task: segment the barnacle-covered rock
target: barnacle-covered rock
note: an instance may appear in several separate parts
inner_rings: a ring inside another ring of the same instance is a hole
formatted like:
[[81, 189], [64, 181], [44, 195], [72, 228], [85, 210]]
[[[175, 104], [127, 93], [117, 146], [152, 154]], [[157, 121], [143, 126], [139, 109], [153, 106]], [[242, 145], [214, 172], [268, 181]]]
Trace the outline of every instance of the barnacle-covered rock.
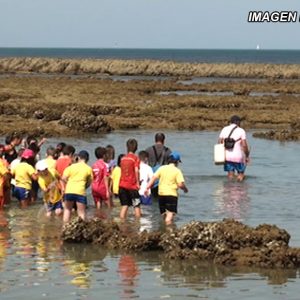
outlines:
[[119, 249], [137, 251], [162, 250], [167, 258], [174, 259], [187, 259], [191, 258], [201, 260], [211, 260], [218, 264], [252, 266], [282, 268], [291, 268], [300, 266], [300, 249], [296, 248], [290, 248], [288, 245], [290, 236], [285, 230], [281, 229], [274, 225], [263, 224], [253, 228], [231, 219], [226, 219], [221, 222], [205, 222], [193, 221], [178, 229], [172, 227], [167, 229], [165, 233], [159, 232], [126, 232], [117, 224], [111, 221], [105, 221], [98, 219], [94, 219], [86, 222], [79, 219], [75, 219], [64, 227], [62, 235], [63, 240], [67, 242], [85, 242], [101, 244], [109, 249]]
[[80, 111], [74, 110], [70, 110], [72, 111], [66, 111], [66, 112], [62, 114], [61, 119], [59, 122], [60, 124], [65, 126], [69, 128], [85, 132], [98, 133], [102, 132], [105, 133], [109, 132], [113, 129], [111, 127], [105, 119], [101, 116], [96, 116], [91, 113], [87, 112]]

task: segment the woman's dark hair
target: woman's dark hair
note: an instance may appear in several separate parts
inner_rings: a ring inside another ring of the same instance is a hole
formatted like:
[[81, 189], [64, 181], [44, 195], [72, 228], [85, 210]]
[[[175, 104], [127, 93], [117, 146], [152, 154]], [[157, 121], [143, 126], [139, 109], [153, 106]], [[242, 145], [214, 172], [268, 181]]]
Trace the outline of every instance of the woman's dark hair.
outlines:
[[31, 144], [38, 144], [38, 141], [36, 137], [32, 135], [31, 135], [27, 137], [26, 142], [28, 146]]
[[30, 145], [29, 143], [28, 149], [32, 150], [35, 154], [39, 153], [40, 151], [40, 147], [35, 143], [31, 143]]
[[34, 167], [36, 162], [35, 157], [31, 157], [29, 158], [21, 158], [21, 162], [25, 162]]
[[125, 154], [120, 154], [118, 157], [117, 164], [120, 168], [121, 163], [121, 159], [125, 156]]

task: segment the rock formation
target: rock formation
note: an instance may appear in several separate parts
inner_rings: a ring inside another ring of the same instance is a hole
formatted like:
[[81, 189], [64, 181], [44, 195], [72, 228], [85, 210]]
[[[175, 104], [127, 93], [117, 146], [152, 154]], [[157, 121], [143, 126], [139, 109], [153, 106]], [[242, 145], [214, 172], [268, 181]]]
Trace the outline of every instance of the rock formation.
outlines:
[[281, 229], [274, 225], [263, 224], [255, 228], [245, 225], [237, 221], [225, 219], [221, 222], [204, 222], [194, 221], [178, 229], [170, 228], [163, 232], [150, 232], [144, 231], [140, 233], [134, 232], [124, 232], [118, 224], [111, 221], [104, 222], [103, 220], [95, 219], [88, 221], [83, 221], [78, 218], [73, 220], [63, 228], [62, 239], [66, 242], [89, 243], [94, 243], [99, 244], [108, 249], [114, 249], [138, 251], [151, 251], [156, 250], [164, 252], [167, 258], [172, 259], [178, 258], [183, 259], [191, 258], [203, 260], [210, 260], [216, 263], [226, 265], [250, 266], [280, 268], [296, 268], [300, 266], [300, 248], [292, 248], [288, 246], [290, 236], [285, 230]]

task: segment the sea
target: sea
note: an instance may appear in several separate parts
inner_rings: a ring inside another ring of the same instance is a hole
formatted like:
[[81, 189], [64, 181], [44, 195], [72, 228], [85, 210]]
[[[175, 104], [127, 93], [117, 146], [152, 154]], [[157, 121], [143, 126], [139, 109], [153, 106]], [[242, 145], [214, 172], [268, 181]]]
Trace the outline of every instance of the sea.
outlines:
[[282, 64], [300, 64], [300, 50], [266, 50], [262, 49], [256, 50], [223, 49], [219, 50], [215, 49], [139, 49], [105, 48], [103, 49], [91, 48], [10, 48], [0, 48], [0, 57], [44, 57], [67, 58], [85, 58], [108, 59], [124, 59], [141, 60], [146, 59], [183, 62], [206, 63], [259, 63]]

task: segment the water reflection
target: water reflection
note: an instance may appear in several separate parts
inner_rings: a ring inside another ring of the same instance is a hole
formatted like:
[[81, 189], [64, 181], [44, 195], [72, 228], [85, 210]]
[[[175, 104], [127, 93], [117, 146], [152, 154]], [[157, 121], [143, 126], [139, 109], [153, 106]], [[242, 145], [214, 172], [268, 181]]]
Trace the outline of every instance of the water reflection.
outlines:
[[183, 286], [192, 288], [196, 290], [200, 290], [216, 288], [225, 288], [228, 282], [232, 280], [249, 279], [250, 277], [254, 279], [265, 279], [270, 285], [281, 285], [288, 282], [292, 278], [297, 278], [298, 274], [297, 269], [264, 269], [248, 267], [230, 267], [215, 265], [213, 263], [194, 261], [184, 261], [173, 260], [169, 261], [162, 261], [162, 266], [161, 270], [163, 273], [162, 277], [165, 283], [169, 286]]
[[[106, 256], [106, 251], [100, 250], [99, 247], [92, 245], [68, 244], [64, 244], [63, 247], [64, 258], [63, 263], [67, 275], [71, 277], [70, 283], [75, 286], [79, 288], [86, 289], [91, 287], [92, 280], [94, 271], [93, 269], [95, 262], [101, 262]], [[102, 271], [107, 271], [107, 268], [101, 266]]]
[[4, 270], [3, 269], [3, 266], [5, 262], [7, 255], [7, 251], [9, 247], [9, 240], [10, 236], [8, 228], [8, 222], [7, 217], [4, 211], [0, 211], [0, 271]]
[[138, 266], [135, 259], [133, 255], [127, 254], [123, 255], [121, 255], [118, 265], [118, 272], [120, 276], [121, 280], [122, 291], [121, 298], [124, 299], [136, 298], [139, 295], [136, 295], [136, 288], [138, 285], [138, 280], [140, 273]]
[[215, 212], [219, 215], [221, 215], [227, 218], [232, 218], [238, 220], [244, 220], [248, 217], [250, 202], [250, 197], [248, 193], [249, 185], [246, 181], [242, 182], [233, 181], [225, 180], [217, 184], [215, 188], [213, 197], [215, 201]]

